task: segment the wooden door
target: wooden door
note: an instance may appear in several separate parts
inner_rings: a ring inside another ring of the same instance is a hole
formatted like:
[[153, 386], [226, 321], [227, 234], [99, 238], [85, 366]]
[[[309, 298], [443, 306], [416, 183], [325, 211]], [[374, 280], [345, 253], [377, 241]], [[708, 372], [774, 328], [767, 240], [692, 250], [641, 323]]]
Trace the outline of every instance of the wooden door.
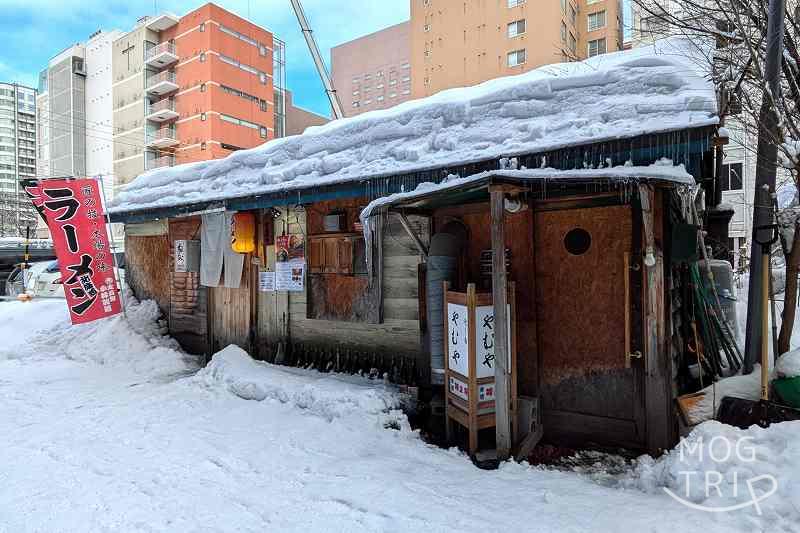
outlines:
[[538, 212], [534, 215], [537, 327], [540, 360], [540, 389], [546, 434], [563, 438], [617, 445], [639, 445], [642, 441], [644, 432], [642, 416], [641, 373], [635, 368], [626, 368], [625, 310], [629, 302], [625, 302], [625, 254], [632, 250], [632, 215], [629, 205]]
[[250, 352], [251, 348], [250, 336], [251, 314], [251, 275], [252, 269], [250, 263], [251, 255], [246, 255], [241, 283], [239, 288], [235, 289], [220, 286], [208, 289], [211, 293], [211, 323], [212, 347], [214, 352], [219, 351], [232, 343]]

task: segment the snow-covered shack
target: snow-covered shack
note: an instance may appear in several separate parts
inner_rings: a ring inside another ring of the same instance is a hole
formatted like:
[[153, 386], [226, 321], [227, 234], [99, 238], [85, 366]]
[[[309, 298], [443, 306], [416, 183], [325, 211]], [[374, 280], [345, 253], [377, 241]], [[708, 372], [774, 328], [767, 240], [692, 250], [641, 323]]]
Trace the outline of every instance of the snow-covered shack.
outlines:
[[[233, 342], [263, 360], [347, 371], [376, 369], [396, 382], [418, 385], [433, 397], [443, 392], [442, 280], [454, 291], [490, 293], [498, 287], [514, 286], [514, 396], [538, 398], [546, 438], [660, 450], [675, 443], [673, 359], [681, 356], [680, 332], [671, 319], [681, 278], [673, 275], [670, 257], [673, 226], [684, 220], [691, 188], [709, 178], [718, 119], [714, 87], [697, 69], [687, 42], [672, 40], [636, 50], [596, 57], [584, 62], [555, 65], [473, 87], [445, 91], [425, 99], [308, 129], [303, 135], [279, 139], [211, 161], [152, 171], [138, 177], [118, 194], [109, 213], [113, 222], [124, 222], [128, 282], [140, 297], [157, 299], [167, 317], [171, 333], [189, 350], [208, 355]], [[254, 249], [246, 254], [232, 253], [228, 242], [230, 213], [247, 213], [255, 223]]]

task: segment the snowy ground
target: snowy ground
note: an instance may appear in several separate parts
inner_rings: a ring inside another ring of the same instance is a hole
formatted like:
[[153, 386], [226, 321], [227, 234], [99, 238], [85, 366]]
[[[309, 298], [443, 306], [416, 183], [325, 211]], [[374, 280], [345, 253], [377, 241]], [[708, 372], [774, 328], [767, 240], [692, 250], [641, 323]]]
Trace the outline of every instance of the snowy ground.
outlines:
[[[752, 507], [731, 513], [709, 513], [685, 507], [663, 493], [663, 484], [677, 490], [676, 473], [682, 468], [674, 452], [658, 462], [642, 460], [637, 467], [615, 478], [548, 471], [510, 462], [496, 471], [480, 471], [459, 451], [437, 449], [421, 441], [395, 409], [399, 397], [394, 389], [376, 382], [254, 363], [240, 349], [223, 350], [206, 370], [198, 371], [170, 339], [160, 336], [152, 301], [130, 307], [127, 321], [121, 317], [70, 328], [63, 301], [28, 302], [0, 304], [0, 531], [573, 531], [757, 531], [796, 531], [800, 522], [799, 479], [800, 423], [751, 432], [757, 444], [758, 461], [749, 466], [749, 473], [777, 473], [779, 493], [761, 503], [763, 514], [759, 516]], [[694, 438], [746, 434], [709, 424]], [[692, 502], [715, 502], [719, 499], [694, 493]]]

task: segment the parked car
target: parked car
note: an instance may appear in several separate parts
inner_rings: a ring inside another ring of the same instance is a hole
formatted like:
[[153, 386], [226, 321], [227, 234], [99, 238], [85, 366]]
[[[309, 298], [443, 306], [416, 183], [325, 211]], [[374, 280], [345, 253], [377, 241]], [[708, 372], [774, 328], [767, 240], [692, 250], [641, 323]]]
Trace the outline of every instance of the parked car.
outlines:
[[39, 272], [37, 276], [32, 279], [32, 294], [37, 297], [64, 297], [64, 293], [58, 261], [51, 261], [43, 271]]
[[5, 291], [7, 296], [16, 297], [24, 291], [30, 294], [34, 294], [34, 285], [38, 276], [54, 263], [58, 266], [56, 261], [40, 261], [42, 262], [29, 263], [27, 268], [23, 270], [23, 264], [17, 264], [7, 278]]

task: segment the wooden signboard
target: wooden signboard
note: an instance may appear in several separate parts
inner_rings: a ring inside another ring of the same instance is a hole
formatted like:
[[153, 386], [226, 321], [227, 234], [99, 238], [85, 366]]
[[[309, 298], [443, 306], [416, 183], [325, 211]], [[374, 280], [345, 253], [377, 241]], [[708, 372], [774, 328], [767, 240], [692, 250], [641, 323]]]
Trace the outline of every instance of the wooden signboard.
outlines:
[[[495, 392], [494, 313], [491, 293], [476, 293], [475, 284], [468, 284], [466, 293], [449, 291], [446, 283], [444, 300], [446, 412], [448, 441], [453, 420], [469, 430], [469, 451], [472, 456], [476, 453], [478, 444], [478, 430], [495, 426]], [[510, 419], [515, 420], [514, 413], [516, 406], [516, 331], [514, 287], [509, 283], [508, 314], [510, 318], [508, 328], [510, 369], [512, 385], [509, 404], [511, 408]]]

